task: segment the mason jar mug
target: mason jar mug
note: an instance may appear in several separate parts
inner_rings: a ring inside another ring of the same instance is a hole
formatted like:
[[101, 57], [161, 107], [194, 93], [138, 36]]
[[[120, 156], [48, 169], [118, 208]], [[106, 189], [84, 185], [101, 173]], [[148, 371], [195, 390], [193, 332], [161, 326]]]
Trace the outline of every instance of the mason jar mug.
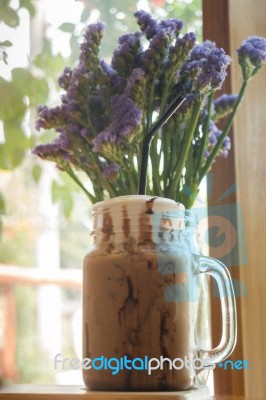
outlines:
[[[236, 340], [236, 313], [234, 293], [229, 273], [226, 267], [218, 261], [208, 257], [201, 256], [197, 248], [195, 230], [181, 204], [165, 198], [135, 195], [118, 197], [95, 204], [93, 208], [93, 246], [84, 258], [83, 293], [83, 377], [86, 387], [91, 390], [124, 391], [161, 391], [186, 390], [205, 383], [210, 369], [217, 363], [228, 357], [233, 350]], [[211, 341], [208, 285], [210, 275], [216, 280], [220, 293], [222, 316], [221, 342], [215, 349], [211, 349]]]

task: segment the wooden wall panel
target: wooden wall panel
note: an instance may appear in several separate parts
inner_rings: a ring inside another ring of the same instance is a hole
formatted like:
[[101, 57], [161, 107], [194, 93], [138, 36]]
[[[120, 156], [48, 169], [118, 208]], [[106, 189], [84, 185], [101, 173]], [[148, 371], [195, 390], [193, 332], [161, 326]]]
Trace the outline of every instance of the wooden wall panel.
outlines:
[[[247, 396], [266, 398], [266, 267], [266, 67], [264, 70], [250, 82], [245, 100], [242, 105], [234, 125], [235, 147], [236, 175], [239, 188], [238, 193], [238, 200], [243, 207], [246, 232], [248, 256], [248, 262], [246, 266], [242, 266], [240, 272], [242, 279], [247, 285], [248, 292], [247, 296], [242, 298], [242, 303], [241, 307], [244, 357], [250, 362], [250, 370], [245, 373], [245, 391]], [[230, 36], [231, 49], [237, 48], [242, 41], [252, 34], [266, 37], [266, 0], [230, 0], [229, 6]], [[239, 70], [236, 66], [232, 71], [232, 88], [234, 92], [241, 84]], [[237, 64], [236, 56], [234, 56], [235, 65]]]
[[[219, 160], [214, 167], [214, 183], [210, 205], [214, 204], [216, 200], [232, 183], [236, 182], [238, 188], [236, 193], [227, 198], [225, 202], [231, 203], [235, 201], [240, 204], [244, 212], [245, 231], [247, 244], [248, 261], [246, 265], [234, 266], [230, 269], [232, 276], [247, 285], [248, 293], [246, 297], [239, 298], [237, 302], [238, 314], [238, 327], [239, 331], [237, 347], [230, 359], [246, 359], [250, 364], [250, 371], [234, 371], [230, 372], [217, 369], [215, 373], [215, 393], [220, 394], [232, 394], [266, 398], [266, 370], [264, 361], [266, 357], [266, 266], [264, 260], [266, 256], [266, 88], [266, 68], [250, 83], [246, 97], [240, 109], [234, 124], [233, 143], [233, 149], [227, 161]], [[258, 35], [266, 37], [266, 0], [203, 0], [204, 37], [212, 39], [234, 57], [230, 78], [226, 84], [225, 91], [237, 92], [241, 83], [241, 73], [236, 58], [235, 51], [244, 39], [251, 35]], [[214, 318], [213, 329], [213, 338], [216, 345], [220, 332], [219, 319]], [[212, 305], [213, 316], [219, 314], [219, 302], [213, 298]]]

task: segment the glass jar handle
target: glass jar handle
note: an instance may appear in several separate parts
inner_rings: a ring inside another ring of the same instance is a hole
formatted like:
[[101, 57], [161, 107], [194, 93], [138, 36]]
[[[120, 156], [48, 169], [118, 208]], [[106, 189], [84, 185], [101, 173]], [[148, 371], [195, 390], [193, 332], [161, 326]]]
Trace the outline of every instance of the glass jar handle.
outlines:
[[199, 259], [199, 274], [207, 274], [212, 276], [216, 281], [218, 286], [220, 299], [221, 299], [222, 321], [222, 335], [221, 340], [218, 346], [210, 350], [198, 349], [198, 357], [201, 358], [205, 367], [219, 363], [230, 355], [234, 349], [236, 343], [237, 333], [236, 310], [236, 306], [233, 286], [229, 271], [225, 265], [219, 261], [208, 257], [201, 256]]

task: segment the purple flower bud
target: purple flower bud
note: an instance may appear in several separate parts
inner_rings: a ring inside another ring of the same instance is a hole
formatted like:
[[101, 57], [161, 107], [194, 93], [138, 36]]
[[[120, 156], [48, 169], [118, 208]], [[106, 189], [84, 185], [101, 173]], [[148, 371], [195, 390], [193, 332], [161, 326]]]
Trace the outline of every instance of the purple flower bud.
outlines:
[[207, 40], [200, 44], [196, 45], [191, 52], [190, 57], [191, 60], [199, 60], [204, 59], [209, 55], [210, 51], [214, 50], [216, 47], [216, 46], [215, 42], [214, 42]]
[[226, 136], [223, 141], [223, 144], [219, 154], [220, 155], [225, 158], [228, 156], [229, 151], [231, 148], [231, 140], [229, 136]]
[[126, 83], [126, 78], [119, 76], [115, 70], [108, 64], [103, 60], [101, 60], [100, 65], [104, 74], [105, 74], [109, 81], [114, 91], [114, 93], [121, 93], [125, 87]]
[[140, 59], [141, 63], [141, 68], [151, 73], [156, 70], [165, 59], [168, 51], [168, 46], [171, 41], [171, 37], [165, 30], [161, 30], [156, 34], [153, 37], [147, 50], [143, 52]]
[[78, 124], [70, 121], [70, 122], [67, 123], [66, 128], [69, 133], [73, 135], [79, 135], [81, 130], [81, 126]]
[[106, 165], [103, 170], [103, 176], [111, 182], [115, 182], [117, 179], [119, 175], [120, 168], [118, 164], [114, 163], [111, 163], [113, 164]]
[[215, 121], [216, 121], [226, 116], [232, 111], [236, 101], [238, 97], [238, 95], [230, 94], [223, 94], [223, 95], [217, 98], [214, 102], [214, 107], [215, 113], [214, 117]]
[[171, 18], [163, 21], [159, 24], [159, 29], [165, 29], [177, 36], [183, 27], [184, 25], [183, 21], [179, 19], [175, 18]]
[[[220, 136], [221, 136], [222, 132], [222, 131], [217, 128], [213, 121], [210, 121], [209, 132], [209, 142], [207, 145], [206, 152], [207, 158], [206, 156], [207, 159], [216, 145]], [[231, 149], [231, 141], [229, 136], [226, 136], [223, 141], [222, 146], [218, 154], [218, 155], [223, 157], [227, 157], [230, 149]]]
[[86, 52], [87, 50], [91, 50], [96, 48], [100, 45], [104, 30], [105, 24], [101, 23], [102, 22], [97, 22], [97, 23], [89, 25], [86, 30], [84, 34], [84, 40], [80, 47], [81, 50]]
[[39, 106], [37, 109], [39, 119], [36, 122], [36, 129], [39, 130], [42, 128], [44, 129], [48, 129], [60, 127], [65, 124], [64, 123], [64, 117], [62, 109], [58, 106], [54, 108], [49, 109], [47, 106]]
[[91, 129], [84, 127], [80, 130], [80, 135], [84, 138], [89, 138], [92, 134]]
[[72, 73], [72, 69], [69, 67], [65, 67], [65, 68], [62, 74], [59, 76], [58, 81], [58, 85], [62, 88], [66, 90], [67, 90], [69, 86]]
[[114, 51], [112, 61], [112, 66], [120, 75], [124, 76], [128, 76], [131, 72], [134, 67], [136, 61], [136, 57], [141, 47], [140, 39], [141, 35], [139, 32], [133, 33], [135, 34], [130, 33], [122, 36], [119, 39], [119, 44], [118, 48]]
[[58, 138], [54, 140], [58, 140], [58, 144], [61, 149], [66, 150], [69, 148], [70, 142], [69, 138], [65, 132], [62, 132]]
[[128, 96], [133, 99], [133, 100], [138, 107], [143, 108], [143, 104], [145, 95], [145, 87], [146, 83], [145, 74], [142, 68], [134, 68], [131, 75], [127, 80], [127, 84], [126, 89], [125, 91]]
[[227, 74], [226, 70], [229, 65], [231, 60], [229, 56], [226, 55], [223, 49], [215, 48], [208, 54], [206, 58], [200, 61], [201, 71], [198, 77], [197, 85], [199, 89], [205, 91], [222, 89], [221, 88]]
[[36, 146], [33, 150], [32, 153], [38, 156], [43, 159], [48, 159], [52, 161], [56, 161], [61, 159], [64, 158], [67, 153], [64, 149], [61, 148], [60, 138], [56, 138], [53, 142]]
[[99, 51], [99, 47], [103, 36], [104, 24], [98, 21], [97, 23], [89, 25], [85, 32], [84, 36], [84, 40], [80, 47], [81, 51], [80, 58], [80, 63], [84, 66], [87, 71], [94, 70], [97, 68], [99, 60], [98, 59]]
[[241, 59], [248, 59], [252, 65], [257, 66], [262, 66], [266, 61], [266, 39], [262, 37], [256, 36], [251, 36], [241, 44], [240, 48], [237, 50], [238, 56]]
[[121, 146], [120, 145], [129, 143], [132, 139], [132, 137], [136, 131], [140, 128], [141, 122], [142, 113], [140, 109], [138, 109], [132, 99], [125, 94], [120, 95], [116, 95], [112, 96], [111, 101], [112, 109], [114, 117], [110, 125], [103, 131], [99, 133], [93, 141], [94, 146], [92, 151], [99, 152], [99, 151], [104, 152], [104, 147], [109, 144]]
[[145, 35], [147, 39], [151, 39], [159, 30], [159, 24], [152, 17], [149, 13], [143, 10], [139, 10], [133, 15], [136, 17], [138, 25], [139, 25], [141, 30]]

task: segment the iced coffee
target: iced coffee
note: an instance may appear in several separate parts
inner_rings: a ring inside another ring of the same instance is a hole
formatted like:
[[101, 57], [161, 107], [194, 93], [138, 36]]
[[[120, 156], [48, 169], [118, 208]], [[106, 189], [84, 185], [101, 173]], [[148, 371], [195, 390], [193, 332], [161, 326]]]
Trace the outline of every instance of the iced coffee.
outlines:
[[[136, 391], [160, 391], [185, 390], [193, 387], [196, 375], [195, 366], [190, 363], [196, 357], [195, 350], [196, 346], [194, 333], [196, 302], [198, 298], [194, 297], [192, 285], [196, 262], [190, 248], [188, 237], [184, 233], [183, 206], [167, 199], [145, 196], [126, 196], [95, 204], [93, 212], [93, 228], [94, 246], [84, 260], [83, 317], [83, 359], [88, 359], [87, 368], [82, 369], [86, 387], [91, 390]], [[188, 361], [185, 367], [180, 360]], [[171, 360], [175, 360], [175, 366], [171, 365]], [[170, 214], [177, 211], [182, 213]]]

